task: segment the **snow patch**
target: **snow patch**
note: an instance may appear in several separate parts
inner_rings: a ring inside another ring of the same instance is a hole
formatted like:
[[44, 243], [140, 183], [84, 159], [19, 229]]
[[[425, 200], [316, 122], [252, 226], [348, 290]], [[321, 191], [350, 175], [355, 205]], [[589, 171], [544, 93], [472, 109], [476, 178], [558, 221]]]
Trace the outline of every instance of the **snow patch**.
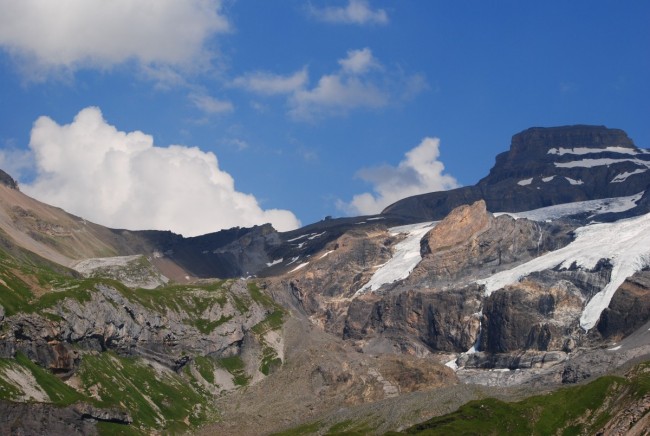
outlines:
[[293, 242], [299, 240], [308, 236], [310, 235], [306, 234], [304, 235], [302, 235], [292, 239], [287, 240], [287, 242]]
[[321, 232], [323, 233], [317, 234], [313, 234], [307, 238], [310, 240], [312, 240], [321, 236], [327, 233], [326, 232], [326, 231]]
[[555, 175], [548, 177], [546, 177], [542, 178], [542, 181], [546, 183], [552, 181], [555, 177]]
[[283, 258], [279, 258], [281, 259], [272, 260], [274, 261], [267, 263], [266, 264], [267, 267], [271, 267], [275, 265], [279, 264], [283, 262]]
[[617, 175], [610, 183], [619, 183], [624, 181], [629, 177], [633, 175], [643, 173], [647, 171], [647, 169], [637, 169], [631, 172], [625, 172]]
[[303, 268], [309, 264], [309, 262], [304, 262], [296, 267], [289, 272], [292, 273], [299, 270]]
[[585, 183], [581, 180], [575, 180], [571, 178], [567, 177], [563, 177], [572, 185], [581, 185]]
[[288, 266], [296, 262], [299, 258], [299, 256], [295, 256], [297, 257], [293, 257], [292, 260], [286, 265]]
[[562, 155], [566, 154], [577, 155], [583, 155], [588, 154], [609, 152], [616, 153], [634, 155], [641, 154], [637, 150], [625, 147], [615, 146], [611, 146], [604, 148], [590, 148], [586, 147], [566, 148], [551, 148], [546, 154]]
[[603, 158], [598, 159], [585, 159], [577, 161], [563, 162], [554, 162], [554, 165], [559, 168], [574, 168], [579, 167], [584, 168], [588, 168], [600, 166], [608, 166], [614, 164], [626, 162], [631, 162], [637, 165], [646, 167], [650, 167], [650, 162], [638, 159], [621, 159]]
[[644, 193], [643, 192], [627, 197], [619, 197], [571, 203], [561, 204], [542, 208], [524, 212], [512, 213], [508, 212], [494, 213], [495, 216], [506, 214], [511, 216], [516, 219], [521, 218], [525, 218], [536, 221], [545, 221], [552, 220], [571, 215], [588, 212], [592, 213], [591, 217], [606, 213], [618, 213], [626, 211], [636, 207], [636, 203], [640, 200]]
[[372, 218], [367, 218], [367, 221], [382, 220], [386, 218], [384, 217], [370, 217]]
[[324, 258], [334, 251], [335, 250], [329, 250], [319, 257], [319, 260]]
[[594, 268], [601, 259], [608, 259], [613, 266], [610, 281], [603, 289], [591, 298], [585, 307], [580, 319], [580, 326], [587, 331], [595, 326], [602, 312], [609, 304], [613, 295], [626, 278], [650, 265], [650, 213], [642, 216], [611, 223], [595, 224], [579, 228], [575, 231], [576, 239], [567, 246], [539, 257], [509, 270], [498, 273], [476, 282], [485, 286], [485, 295], [488, 296], [493, 292], [506, 286], [517, 282], [524, 277], [532, 273], [557, 267], [564, 269], [570, 268], [575, 263], [578, 267], [589, 270]]
[[533, 178], [528, 178], [530, 179], [523, 179], [516, 183], [521, 186], [526, 186], [531, 184], [533, 180]]
[[369, 291], [374, 291], [378, 289], [383, 285], [407, 278], [415, 267], [421, 260], [420, 249], [420, 241], [425, 234], [433, 228], [436, 222], [428, 222], [410, 225], [394, 227], [389, 229], [390, 234], [395, 236], [406, 232], [406, 238], [402, 241], [395, 245], [392, 258], [378, 269], [366, 284], [355, 293], [355, 297]]
[[607, 351], [616, 351], [620, 349], [621, 349], [621, 347], [623, 346], [620, 345], [607, 349]]

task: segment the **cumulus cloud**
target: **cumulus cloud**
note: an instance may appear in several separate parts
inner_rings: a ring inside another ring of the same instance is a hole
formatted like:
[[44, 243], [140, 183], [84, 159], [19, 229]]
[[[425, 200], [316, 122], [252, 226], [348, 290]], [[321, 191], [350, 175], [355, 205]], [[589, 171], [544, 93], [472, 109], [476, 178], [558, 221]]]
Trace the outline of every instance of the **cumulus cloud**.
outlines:
[[358, 50], [349, 50], [347, 57], [338, 61], [338, 62], [342, 67], [343, 71], [353, 74], [362, 74], [373, 68], [380, 68], [380, 64], [374, 57], [370, 49], [366, 47], [366, 48]]
[[188, 68], [205, 62], [210, 56], [205, 44], [213, 34], [229, 31], [229, 22], [220, 12], [221, 0], [110, 0], [66, 0], [54, 1], [32, 0], [0, 0], [0, 46], [16, 57], [27, 69], [41, 73], [60, 70], [71, 71], [86, 67], [108, 68], [129, 61], [134, 61], [143, 66], [168, 66]]
[[428, 192], [448, 190], [459, 186], [455, 178], [444, 172], [444, 164], [438, 160], [440, 139], [427, 137], [417, 146], [406, 153], [404, 159], [395, 167], [387, 165], [371, 168], [362, 169], [356, 174], [359, 178], [373, 185], [373, 193], [366, 193], [355, 195], [350, 203], [339, 202], [338, 207], [349, 214], [366, 215], [379, 213], [387, 206], [401, 199], [411, 196]]
[[154, 145], [152, 137], [139, 131], [122, 132], [106, 122], [98, 108], [90, 107], [80, 111], [70, 124], [60, 125], [48, 117], [42, 116], [34, 123], [29, 144], [34, 157], [37, 176], [33, 182], [21, 187], [25, 192], [36, 198], [61, 207], [73, 213], [98, 223], [116, 228], [170, 230], [188, 236], [203, 234], [230, 227], [272, 223], [276, 229], [284, 231], [298, 227], [300, 223], [291, 212], [284, 210], [263, 210], [253, 195], [237, 192], [232, 176], [219, 168], [217, 157], [212, 153], [180, 145], [161, 147]]
[[350, 0], [346, 7], [329, 7], [321, 9], [312, 7], [310, 10], [313, 16], [322, 21], [331, 23], [342, 24], [356, 24], [360, 25], [373, 24], [378, 24], [383, 25], [388, 23], [388, 16], [385, 10], [381, 9], [372, 10], [367, 0]]
[[233, 80], [233, 85], [256, 93], [267, 95], [288, 94], [296, 91], [304, 87], [308, 80], [308, 74], [306, 67], [288, 76], [279, 75], [267, 72], [253, 72], [237, 78]]

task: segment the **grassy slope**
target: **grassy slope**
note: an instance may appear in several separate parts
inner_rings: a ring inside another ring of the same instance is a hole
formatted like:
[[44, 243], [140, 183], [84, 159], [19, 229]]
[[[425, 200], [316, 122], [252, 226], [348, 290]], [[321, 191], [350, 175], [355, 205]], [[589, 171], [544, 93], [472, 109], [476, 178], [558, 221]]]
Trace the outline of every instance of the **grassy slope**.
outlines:
[[612, 376], [601, 377], [585, 385], [563, 388], [546, 395], [534, 396], [518, 402], [508, 403], [491, 398], [469, 402], [453, 413], [435, 418], [407, 429], [404, 433], [422, 435], [442, 435], [497, 434], [530, 435], [559, 434], [568, 435], [593, 434], [604, 426], [612, 417], [614, 413], [634, 403], [650, 392], [650, 363], [645, 363], [637, 366], [627, 378]]
[[[176, 433], [186, 431], [215, 418], [216, 413], [212, 405], [212, 394], [204, 386], [214, 384], [214, 368], [221, 367], [232, 373], [236, 385], [241, 386], [248, 384], [250, 377], [245, 371], [243, 362], [239, 356], [220, 359], [198, 356], [190, 363], [203, 380], [197, 380], [191, 370], [184, 371], [180, 374], [154, 366], [145, 360], [121, 357], [109, 352], [99, 354], [84, 353], [79, 371], [80, 386], [75, 390], [47, 371], [20, 354], [12, 359], [0, 359], [0, 399], [15, 401], [20, 400], [23, 394], [22, 390], [4, 376], [6, 371], [19, 367], [31, 373], [40, 387], [55, 405], [64, 406], [80, 401], [92, 403], [100, 407], [115, 407], [127, 410], [135, 422], [128, 426], [114, 423], [100, 422], [97, 427], [105, 434], [146, 434], [159, 431]], [[47, 310], [68, 297], [82, 302], [89, 300], [97, 285], [102, 284], [113, 287], [129, 300], [153, 311], [163, 313], [168, 310], [181, 310], [189, 315], [186, 322], [206, 334], [233, 317], [224, 316], [213, 322], [200, 317], [209, 308], [217, 306], [223, 308], [228, 301], [242, 314], [247, 314], [254, 304], [264, 307], [270, 315], [255, 327], [253, 334], [261, 340], [264, 332], [281, 327], [283, 313], [280, 307], [254, 284], [249, 284], [249, 295], [238, 295], [229, 291], [232, 282], [217, 281], [195, 286], [182, 286], [172, 285], [154, 290], [130, 289], [113, 280], [100, 278], [82, 279], [72, 271], [61, 267], [24, 250], [0, 241], [0, 303], [6, 316], [22, 313], [38, 313], [54, 321], [61, 320]], [[267, 368], [277, 359], [273, 353], [266, 353], [260, 367]]]

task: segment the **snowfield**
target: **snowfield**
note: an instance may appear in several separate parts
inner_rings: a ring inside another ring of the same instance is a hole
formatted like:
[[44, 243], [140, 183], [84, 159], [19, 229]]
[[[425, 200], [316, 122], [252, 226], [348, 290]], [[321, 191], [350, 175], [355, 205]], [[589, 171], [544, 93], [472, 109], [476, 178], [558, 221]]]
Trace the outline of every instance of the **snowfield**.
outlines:
[[493, 214], [496, 216], [506, 214], [516, 219], [521, 218], [525, 218], [536, 221], [544, 221], [557, 219], [566, 216], [589, 212], [592, 212], [591, 218], [601, 214], [623, 212], [634, 208], [645, 192], [641, 192], [632, 196], [611, 198], [563, 204], [522, 212], [513, 213], [509, 212], [498, 212]]
[[420, 248], [420, 241], [424, 235], [434, 227], [437, 222], [427, 222], [411, 225], [394, 227], [389, 229], [390, 234], [394, 236], [404, 233], [407, 233], [406, 239], [395, 245], [393, 256], [388, 262], [382, 265], [378, 269], [367, 283], [355, 293], [355, 297], [369, 291], [375, 291], [383, 285], [407, 278], [415, 267], [421, 261]]

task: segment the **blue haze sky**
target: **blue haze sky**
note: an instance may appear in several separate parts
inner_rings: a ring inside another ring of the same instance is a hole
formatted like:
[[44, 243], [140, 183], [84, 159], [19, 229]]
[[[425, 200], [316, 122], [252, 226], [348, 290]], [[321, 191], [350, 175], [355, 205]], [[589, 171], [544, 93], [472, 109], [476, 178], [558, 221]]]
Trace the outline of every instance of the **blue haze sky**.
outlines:
[[420, 0], [376, 1], [148, 0], [59, 0], [0, 0], [0, 166], [20, 180], [22, 191], [91, 220], [111, 227], [169, 229], [187, 236], [270, 221], [282, 231], [332, 216], [375, 213], [403, 196], [473, 184], [488, 173], [497, 153], [507, 150], [512, 135], [529, 127], [596, 123], [625, 130], [639, 147], [650, 148], [650, 1], [432, 1]]

